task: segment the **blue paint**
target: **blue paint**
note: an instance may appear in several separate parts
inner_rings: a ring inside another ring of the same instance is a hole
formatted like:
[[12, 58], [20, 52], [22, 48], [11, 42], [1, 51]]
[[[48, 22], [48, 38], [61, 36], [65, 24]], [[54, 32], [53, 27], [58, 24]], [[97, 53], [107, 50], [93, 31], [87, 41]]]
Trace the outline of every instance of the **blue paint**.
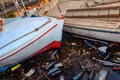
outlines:
[[59, 70], [60, 69], [56, 67], [54, 68], [47, 73], [47, 75], [49, 75]]
[[54, 59], [56, 54], [57, 54], [58, 50], [56, 50], [52, 53], [51, 58]]
[[80, 73], [73, 75], [72, 79], [75, 80], [81, 80], [79, 79], [83, 76], [83, 72], [80, 72]]
[[0, 68], [0, 72], [2, 72], [6, 71], [9, 67], [3, 67], [5, 68]]
[[57, 54], [58, 50], [55, 50], [53, 54], [51, 55], [54, 56]]
[[41, 70], [39, 66], [37, 67], [37, 71], [40, 75], [41, 71]]
[[31, 57], [27, 57], [29, 58], [26, 58], [23, 60], [14, 64], [4, 67], [0, 68], [0, 72], [4, 72], [13, 66], [14, 66], [24, 61], [29, 59]]
[[51, 62], [46, 68], [47, 71], [51, 66], [52, 66], [56, 63], [55, 62]]
[[86, 40], [84, 40], [84, 43], [90, 47], [96, 50], [97, 50], [97, 47], [96, 47], [90, 43]]
[[31, 15], [31, 17], [38, 17], [35, 15]]

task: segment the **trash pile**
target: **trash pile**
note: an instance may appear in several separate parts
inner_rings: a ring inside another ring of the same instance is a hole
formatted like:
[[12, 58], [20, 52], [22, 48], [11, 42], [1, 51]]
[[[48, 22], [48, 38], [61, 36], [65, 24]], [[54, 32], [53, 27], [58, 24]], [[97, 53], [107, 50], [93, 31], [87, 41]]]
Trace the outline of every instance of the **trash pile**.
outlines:
[[84, 40], [79, 38], [76, 38], [67, 34], [63, 34], [65, 35], [63, 38], [62, 44], [60, 49], [55, 50], [51, 50], [37, 56], [33, 58], [27, 60], [10, 68], [10, 69], [5, 72], [0, 73], [0, 80], [119, 80], [120, 78], [120, 49], [119, 44], [106, 44], [100, 43], [93, 41]]

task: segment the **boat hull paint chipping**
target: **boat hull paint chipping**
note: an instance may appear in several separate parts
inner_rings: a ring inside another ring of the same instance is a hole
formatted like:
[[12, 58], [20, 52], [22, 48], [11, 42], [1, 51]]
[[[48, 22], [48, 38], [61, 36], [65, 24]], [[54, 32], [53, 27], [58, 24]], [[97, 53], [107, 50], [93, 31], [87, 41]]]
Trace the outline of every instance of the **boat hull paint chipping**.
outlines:
[[[28, 58], [36, 55], [50, 49], [51, 48], [59, 48], [60, 46], [60, 42], [62, 37], [62, 33], [63, 23], [64, 22], [63, 19], [60, 20], [54, 19], [49, 23], [51, 25], [47, 25], [42, 28], [44, 30], [39, 29], [41, 30], [37, 31], [34, 33], [33, 34], [37, 33], [38, 31], [39, 35], [38, 34], [36, 35], [32, 38], [31, 37], [29, 41], [29, 38], [27, 42], [26, 40], [20, 47], [15, 47], [16, 49], [15, 48], [13, 52], [13, 50], [9, 50], [8, 48], [8, 52], [4, 53], [1, 58], [1, 55], [0, 58], [0, 68], [1, 68], [14, 64], [18, 62], [20, 62]], [[13, 45], [16, 43], [12, 43], [10, 45], [14, 44]], [[18, 39], [16, 42], [19, 41]], [[23, 37], [22, 40], [24, 39]], [[2, 50], [1, 48], [0, 50]], [[17, 43], [16, 44], [17, 46]]]
[[109, 29], [109, 31], [104, 29], [103, 31], [103, 29], [99, 30], [100, 29], [96, 30], [98, 29], [92, 29], [81, 27], [83, 26], [79, 27], [67, 26], [66, 27], [65, 25], [63, 30], [66, 32], [69, 32], [70, 33], [79, 35], [88, 37], [102, 40], [115, 42], [119, 42], [120, 44], [120, 32], [114, 31], [110, 31]]

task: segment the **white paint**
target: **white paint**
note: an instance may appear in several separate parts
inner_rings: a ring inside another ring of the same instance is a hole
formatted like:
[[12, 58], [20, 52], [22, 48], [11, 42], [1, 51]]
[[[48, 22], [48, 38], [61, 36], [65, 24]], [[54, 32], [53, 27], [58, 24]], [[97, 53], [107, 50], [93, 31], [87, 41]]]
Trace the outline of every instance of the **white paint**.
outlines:
[[[18, 40], [13, 43], [12, 43], [1, 49], [0, 50], [0, 59], [2, 59], [10, 55], [11, 54], [12, 54], [16, 51], [20, 49], [24, 46], [30, 43], [35, 40], [40, 36], [50, 29], [51, 28], [56, 24], [58, 24], [57, 27], [53, 28], [52, 30], [42, 37], [32, 44], [12, 56], [4, 60], [0, 61], [0, 67], [2, 67], [19, 62], [28, 57], [37, 51], [41, 49], [50, 43], [55, 40], [57, 41], [61, 41], [62, 34], [63, 22], [65, 21], [61, 20], [58, 20], [54, 18], [51, 18], [51, 22], [41, 28], [40, 29], [40, 30], [34, 32]], [[49, 17], [35, 17], [33, 18], [25, 18], [14, 21], [9, 23], [4, 26], [4, 30], [0, 35], [0, 47], [14, 40], [27, 33], [40, 26], [47, 21]]]

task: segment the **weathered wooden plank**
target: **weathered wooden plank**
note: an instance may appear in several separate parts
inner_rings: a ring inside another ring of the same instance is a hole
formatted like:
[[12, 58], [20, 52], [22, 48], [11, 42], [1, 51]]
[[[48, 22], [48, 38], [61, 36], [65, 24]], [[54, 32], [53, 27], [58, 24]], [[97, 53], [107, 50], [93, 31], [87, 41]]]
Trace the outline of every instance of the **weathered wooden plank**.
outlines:
[[81, 15], [79, 16], [83, 16], [87, 17], [89, 15], [90, 11], [83, 11]]
[[108, 16], [108, 11], [110, 10], [100, 10], [99, 15], [100, 16]]
[[109, 12], [109, 16], [119, 16], [119, 9], [110, 9]]
[[120, 17], [119, 18], [118, 16], [117, 21], [120, 21]]
[[117, 21], [117, 18], [108, 18], [109, 21]]
[[108, 21], [108, 18], [99, 18], [99, 20]]
[[92, 1], [88, 1], [87, 4], [89, 7], [96, 6], [101, 6], [108, 5], [106, 6], [120, 2], [120, 0], [100, 0], [102, 1], [98, 0], [97, 3], [99, 4], [95, 4], [96, 0], [93, 1], [93, 0]]
[[65, 19], [65, 24], [70, 25], [76, 25], [74, 26], [78, 25], [91, 26], [99, 27], [112, 28], [119, 28], [119, 26], [118, 26], [120, 23], [120, 22], [117, 22], [105, 21], [92, 20], [84, 19], [86, 20], [80, 19], [75, 19], [71, 20], [73, 19], [68, 20], [70, 19]]
[[64, 15], [67, 16], [73, 16], [73, 13], [75, 12], [68, 12]]
[[95, 6], [95, 5], [94, 1], [89, 1], [86, 3], [88, 7]]
[[85, 11], [76, 11], [78, 12], [74, 12], [73, 15], [74, 16], [79, 16]]
[[89, 16], [98, 16], [99, 14], [99, 10], [95, 10], [97, 11], [90, 11]]
[[111, 7], [119, 6], [120, 4], [120, 2], [115, 3], [107, 4], [95, 6], [96, 7], [110, 7], [113, 6]]
[[119, 10], [120, 8], [120, 6], [111, 7], [113, 6], [109, 7], [100, 7], [94, 8], [96, 7], [92, 8], [88, 8], [74, 9], [68, 10], [68, 12], [74, 12], [73, 16], [69, 16], [69, 17], [80, 18], [88, 18], [86, 17], [93, 18], [102, 18], [106, 17], [104, 18], [109, 17], [113, 17], [120, 16]]
[[87, 8], [89, 7], [85, 8], [74, 9], [70, 9], [66, 11], [68, 12], [77, 11], [86, 11], [90, 10], [88, 11], [95, 10], [93, 11], [98, 10], [102, 10], [115, 9], [120, 7], [120, 6], [113, 6], [115, 7], [111, 6], [107, 7], [109, 6], [106, 7], [106, 6], [102, 7], [91, 7]]

